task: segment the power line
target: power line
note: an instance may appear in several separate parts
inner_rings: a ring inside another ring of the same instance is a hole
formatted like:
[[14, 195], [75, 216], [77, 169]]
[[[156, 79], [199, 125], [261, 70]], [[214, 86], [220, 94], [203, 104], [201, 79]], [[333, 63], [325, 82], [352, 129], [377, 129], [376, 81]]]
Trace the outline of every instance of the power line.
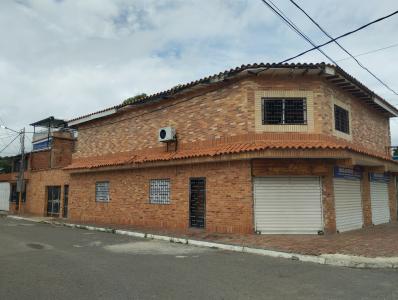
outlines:
[[[363, 56], [365, 55], [375, 53], [384, 50], [396, 47], [398, 46], [398, 42], [397, 44], [395, 44], [388, 46], [372, 50], [355, 55], [353, 56], [358, 57]], [[337, 60], [336, 61], [338, 62], [346, 60], [351, 58], [352, 57], [348, 57], [344, 58], [341, 59]]]
[[[3, 123], [3, 126], [0, 125], [2, 127], [4, 127], [4, 129], [9, 128], [6, 125], [6, 124], [3, 118], [0, 117], [0, 122]], [[8, 139], [11, 138], [12, 138], [12, 136], [10, 132], [6, 130], [5, 133]], [[14, 150], [15, 148], [18, 152], [20, 150], [14, 145], [16, 144], [13, 144]], [[3, 145], [6, 145], [4, 144], [6, 143], [2, 142]], [[3, 140], [5, 139], [1, 138], [3, 142]], [[13, 131], [12, 129], [11, 131]], [[16, 133], [18, 133], [17, 131]]]
[[9, 143], [4, 147], [0, 150], [0, 154], [1, 153], [8, 147], [18, 138], [20, 134], [17, 135], [13, 138], [15, 139], [12, 139], [10, 143]]
[[[315, 46], [292, 57], [285, 59], [277, 64], [281, 64], [287, 62], [303, 55], [307, 53], [318, 49], [344, 37], [348, 36], [374, 24], [386, 19], [398, 13], [398, 10], [390, 14], [382, 17], [370, 22], [355, 29], [345, 33], [322, 44]], [[105, 123], [94, 125], [88, 126], [79, 130], [83, 130], [105, 126], [121, 122], [153, 113], [161, 110], [167, 108], [175, 106], [179, 104], [184, 103], [193, 99], [201, 95], [196, 95], [191, 97], [190, 97], [174, 103], [158, 108], [139, 114], [123, 118]]]
[[309, 37], [298, 28], [298, 26], [285, 15], [271, 0], [267, 1], [268, 0], [261, 0], [264, 4], [276, 14], [294, 31], [300, 36], [308, 42], [315, 48], [331, 61], [333, 63], [338, 66], [337, 62], [336, 62], [321, 49], [320, 48], [316, 48], [317, 46]]
[[306, 54], [307, 53], [316, 50], [342, 38], [350, 35], [364, 29], [365, 28], [369, 26], [384, 20], [398, 14], [398, 10], [385, 16], [379, 18], [366, 24], [359, 27], [353, 30], [343, 34], [324, 43], [317, 46], [304, 51], [292, 57], [286, 59], [280, 62], [280, 63], [284, 63], [292, 60]]
[[[337, 41], [333, 42], [337, 45], [355, 61], [360, 67], [366, 71], [373, 77], [389, 90], [396, 95], [398, 95], [398, 93], [377, 76], [365, 66], [356, 58], [345, 48]], [[331, 39], [333, 39], [333, 37], [318, 23], [301, 7], [293, 0], [289, 0], [294, 5], [310, 19], [312, 23], [314, 23], [325, 35]]]

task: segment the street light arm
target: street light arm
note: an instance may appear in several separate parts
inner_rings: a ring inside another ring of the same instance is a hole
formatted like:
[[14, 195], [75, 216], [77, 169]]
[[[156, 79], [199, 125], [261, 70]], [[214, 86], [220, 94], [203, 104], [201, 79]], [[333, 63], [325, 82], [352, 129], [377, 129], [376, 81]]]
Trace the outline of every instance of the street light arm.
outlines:
[[12, 131], [19, 134], [20, 132], [10, 128], [3, 125], [0, 125], [0, 128]]

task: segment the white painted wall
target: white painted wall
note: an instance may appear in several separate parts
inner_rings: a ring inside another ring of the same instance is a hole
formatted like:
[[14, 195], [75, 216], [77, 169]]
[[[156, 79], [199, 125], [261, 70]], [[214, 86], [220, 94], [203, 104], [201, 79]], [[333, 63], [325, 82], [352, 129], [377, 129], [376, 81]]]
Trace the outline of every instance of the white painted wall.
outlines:
[[1, 210], [5, 211], [9, 211], [9, 207], [10, 189], [10, 184], [8, 183], [3, 183], [5, 182], [1, 183], [0, 184], [0, 212]]

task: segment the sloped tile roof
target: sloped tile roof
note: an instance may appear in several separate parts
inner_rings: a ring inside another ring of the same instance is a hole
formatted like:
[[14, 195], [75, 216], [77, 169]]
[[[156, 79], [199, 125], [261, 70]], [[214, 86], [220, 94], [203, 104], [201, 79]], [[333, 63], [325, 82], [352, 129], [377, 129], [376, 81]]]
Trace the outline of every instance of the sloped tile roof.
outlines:
[[208, 143], [193, 143], [173, 152], [167, 152], [162, 149], [158, 149], [147, 151], [126, 152], [94, 157], [88, 157], [76, 159], [64, 169], [68, 170], [91, 169], [114, 166], [121, 166], [154, 162], [168, 161], [204, 157], [212, 157], [224, 155], [267, 150], [305, 150], [309, 149], [328, 150], [348, 150], [386, 160], [392, 161], [386, 152], [373, 152], [343, 140], [327, 136], [314, 134], [263, 134], [259, 135], [249, 135], [242, 138], [238, 137], [229, 142], [219, 141]]

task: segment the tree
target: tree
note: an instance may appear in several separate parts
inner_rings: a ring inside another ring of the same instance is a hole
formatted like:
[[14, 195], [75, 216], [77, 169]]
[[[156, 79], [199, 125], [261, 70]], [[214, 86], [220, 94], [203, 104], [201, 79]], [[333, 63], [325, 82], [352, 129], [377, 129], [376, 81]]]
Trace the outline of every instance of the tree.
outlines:
[[11, 172], [11, 160], [8, 158], [4, 157], [0, 157], [0, 173], [6, 173]]
[[138, 94], [133, 97], [131, 97], [123, 101], [124, 106], [125, 105], [132, 104], [147, 97], [147, 94], [145, 93], [140, 93], [142, 94]]

